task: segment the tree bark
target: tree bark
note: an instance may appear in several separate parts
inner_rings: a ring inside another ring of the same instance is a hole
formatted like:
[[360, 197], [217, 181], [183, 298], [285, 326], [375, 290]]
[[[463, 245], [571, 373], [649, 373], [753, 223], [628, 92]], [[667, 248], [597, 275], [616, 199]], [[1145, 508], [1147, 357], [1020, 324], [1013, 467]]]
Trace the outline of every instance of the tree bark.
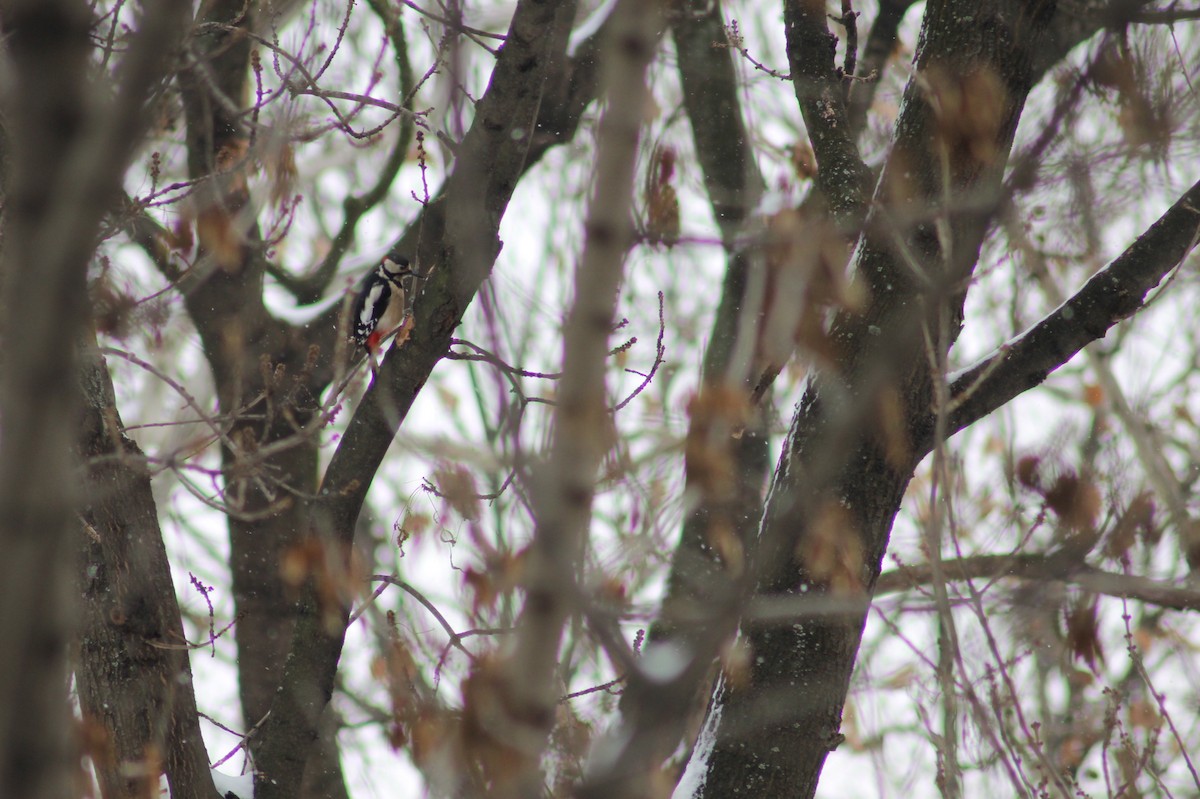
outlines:
[[105, 361], [93, 341], [80, 349], [79, 383], [84, 402], [83, 424], [77, 449], [85, 465], [84, 502], [75, 534], [78, 556], [77, 588], [83, 601], [76, 676], [84, 724], [104, 799], [143, 797], [158, 792], [159, 770], [165, 768], [173, 799], [206, 799], [215, 794], [199, 724], [187, 643], [145, 461], [138, 446], [125, 435]]
[[86, 269], [102, 216], [111, 204], [144, 124], [145, 100], [163, 73], [166, 55], [181, 35], [186, 10], [168, 3], [148, 3], [119, 68], [115, 91], [90, 84], [90, 20], [87, 4], [71, 0], [11, 0], [0, 5], [9, 71], [3, 98], [7, 138], [3, 232], [3, 384], [0, 397], [0, 631], [6, 653], [0, 669], [0, 795], [36, 798], [72, 796], [81, 777], [70, 735], [70, 714], [64, 697], [67, 684], [67, 645], [76, 615], [71, 589], [71, 534], [77, 527], [73, 452], [80, 401], [73, 348], [88, 319]]
[[[208, 29], [197, 38], [180, 78], [186, 120], [189, 174], [198, 184], [195, 214], [199, 246], [196, 265], [180, 283], [189, 316], [197, 328], [216, 383], [220, 412], [236, 420], [222, 439], [225, 501], [234, 509], [228, 516], [233, 597], [237, 617], [238, 677], [245, 728], [251, 729], [267, 715], [275, 696], [297, 618], [296, 592], [283, 579], [281, 564], [298, 550], [310, 529], [302, 497], [314, 495], [318, 480], [318, 438], [304, 432], [319, 405], [317, 398], [331, 377], [336, 333], [330, 319], [304, 328], [271, 317], [262, 301], [266, 264], [256, 222], [248, 213], [249, 138], [242, 124], [252, 40], [246, 32], [253, 28], [259, 4], [236, 0], [219, 0], [208, 5], [202, 22]], [[346, 797], [335, 736], [329, 738], [312, 761], [300, 767], [308, 797]], [[260, 458], [261, 448], [287, 440], [290, 445]]]
[[575, 295], [563, 329], [562, 371], [548, 456], [533, 474], [532, 499], [535, 526], [523, 582], [525, 601], [517, 624], [512, 654], [503, 665], [501, 684], [506, 697], [501, 744], [516, 760], [495, 783], [496, 795], [536, 799], [545, 793], [540, 762], [556, 719], [555, 708], [559, 698], [558, 661], [563, 632], [570, 616], [578, 611], [579, 579], [586, 554], [597, 475], [612, 435], [605, 385], [605, 367], [627, 252], [632, 242], [631, 210], [637, 152], [649, 96], [645, 73], [653, 60], [663, 28], [665, 5], [658, 0], [618, 0], [615, 6], [603, 72], [606, 107], [598, 127], [596, 161], [586, 221], [584, 250], [575, 274]]
[[[831, 328], [837, 367], [812, 378], [795, 416], [772, 488], [754, 562], [758, 594], [768, 596], [820, 596], [835, 592], [870, 592], [878, 576], [891, 525], [918, 458], [904, 432], [868, 422], [882, 401], [898, 403], [902, 414], [930, 407], [934, 374], [922, 338], [929, 334], [935, 353], [944, 354], [958, 334], [965, 288], [1000, 190], [1002, 172], [1023, 103], [1033, 84], [1032, 58], [1052, 7], [1006, 0], [978, 3], [943, 0], [928, 4], [916, 61], [917, 77], [907, 88], [893, 150], [884, 169], [857, 256], [856, 273], [871, 291], [864, 313], [840, 312]], [[827, 753], [838, 745], [841, 713], [865, 618], [859, 613], [797, 621], [789, 625], [743, 622], [742, 634], [750, 653], [747, 678], [721, 681], [708, 719], [715, 743], [690, 766], [702, 797], [728, 796], [737, 791], [765, 797], [812, 797]], [[987, 122], [966, 134], [948, 127], [955, 121], [939, 116], [932, 92], [986, 91]], [[818, 554], [832, 549], [833, 565]]]
[[88, 53], [86, 12], [82, 3], [9, 3], [0, 9], [16, 84], [5, 96], [6, 120], [19, 122], [10, 133], [11, 156], [4, 224], [4, 337], [0, 448], [0, 636], [7, 654], [0, 661], [0, 794], [38, 799], [63, 799], [71, 795], [74, 766], [69, 739], [69, 713], [63, 696], [67, 682], [67, 645], [71, 627], [69, 539], [75, 495], [72, 491], [70, 450], [78, 393], [73, 383], [71, 342], [84, 312], [86, 250], [83, 244], [66, 252], [45, 253], [39, 245], [59, 199], [52, 188], [56, 179], [66, 182], [60, 157], [78, 142], [83, 130], [84, 69]]
[[[573, 1], [521, 0], [486, 92], [477, 105], [475, 120], [458, 148], [454, 169], [438, 199], [426, 207], [404, 241], [411, 243], [417, 265], [430, 276], [416, 305], [413, 331], [402, 349], [390, 349], [335, 452], [319, 489], [320, 499], [305, 504], [309, 528], [324, 544], [331, 563], [344, 565], [356, 521], [372, 479], [418, 391], [449, 346], [449, 340], [499, 252], [497, 232], [503, 212], [526, 167], [548, 78], [564, 64], [567, 35], [575, 13]], [[345, 632], [346, 609], [338, 598], [319, 597], [310, 579], [296, 607], [298, 624], [268, 721], [254, 740], [258, 797], [293, 797], [295, 779], [310, 749], [319, 716], [328, 703]]]
[[750, 415], [721, 412], [727, 400], [735, 398], [728, 408], [744, 407], [758, 380], [752, 352], [738, 343], [757, 336], [753, 284], [761, 285], [765, 276], [761, 252], [744, 244], [762, 224], [755, 214], [764, 189], [743, 117], [734, 63], [719, 2], [687, 4], [668, 14], [688, 118], [712, 213], [726, 246], [727, 264], [705, 355], [701, 385], [693, 402], [686, 447], [684, 496], [690, 500], [672, 560], [660, 614], [649, 629], [648, 643], [691, 660], [689, 667], [665, 684], [635, 668], [627, 673], [620, 701], [621, 723], [613, 736], [628, 739], [619, 757], [589, 773], [579, 795], [590, 797], [635, 797], [649, 792], [651, 775], [678, 745], [708, 695], [718, 650], [734, 632], [744, 571], [743, 554], [762, 514], [762, 491], [769, 466], [767, 425], [762, 413], [749, 408]]

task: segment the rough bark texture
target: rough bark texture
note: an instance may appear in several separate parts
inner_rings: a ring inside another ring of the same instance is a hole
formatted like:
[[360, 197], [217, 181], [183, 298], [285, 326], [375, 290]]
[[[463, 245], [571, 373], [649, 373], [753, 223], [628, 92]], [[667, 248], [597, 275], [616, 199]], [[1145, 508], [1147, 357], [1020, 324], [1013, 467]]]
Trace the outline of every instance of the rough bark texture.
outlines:
[[[716, 411], [725, 397], [749, 397], [757, 377], [747, 359], [734, 357], [740, 336], [754, 336], [753, 324], [745, 329], [744, 321], [758, 316], [747, 311], [749, 284], [762, 278], [761, 255], [740, 245], [759, 223], [752, 217], [763, 193], [763, 182], [753, 155], [738, 93], [739, 89], [720, 4], [695, 3], [675, 10], [669, 17], [686, 109], [712, 212], [727, 247], [727, 266], [705, 356], [702, 383], [691, 417], [686, 452], [684, 496], [692, 498], [672, 560], [661, 613], [649, 630], [651, 645], [669, 644], [692, 661], [689, 668], [665, 685], [636, 670], [630, 672], [620, 702], [622, 733], [630, 738], [620, 758], [590, 776], [582, 790], [584, 796], [639, 796], [650, 790], [646, 777], [676, 748], [708, 692], [715, 655], [735, 629], [742, 568], [740, 557], [761, 516], [763, 487], [769, 465], [766, 423], [757, 413], [750, 420]], [[723, 477], [712, 481], [699, 476], [716, 471]]]
[[[932, 371], [921, 342], [923, 325], [943, 353], [954, 340], [960, 323], [965, 279], [975, 262], [1024, 100], [1033, 84], [1031, 60], [1050, 9], [1040, 5], [1001, 1], [969, 4], [944, 0], [928, 4], [916, 64], [921, 80], [908, 85], [892, 153], [884, 169], [875, 199], [878, 210], [869, 218], [855, 269], [871, 292], [866, 312], [840, 314], [831, 329], [839, 369], [812, 380], [796, 413], [772, 488], [755, 562], [758, 593], [769, 596], [820, 595], [835, 590], [870, 591], [879, 572], [891, 525], [916, 462], [911, 446], [898, 453], [895, 433], [868, 423], [870, 412], [888, 395], [905, 410], [930, 406]], [[865, 617], [856, 613], [777, 626], [746, 622], [741, 630], [751, 652], [749, 680], [735, 688], [724, 683], [714, 700], [717, 741], [705, 762], [702, 795], [813, 796], [826, 754], [838, 745], [841, 712]], [[989, 99], [990, 124], [965, 139], [940, 126], [929, 85], [948, 93], [966, 75], [996, 89]], [[846, 573], [818, 569], [808, 554], [828, 541], [832, 524], [834, 546], [845, 546]], [[939, 237], [936, 225], [949, 226], [951, 237]]]
[[83, 601], [76, 676], [85, 729], [105, 799], [144, 797], [158, 791], [158, 771], [164, 767], [174, 799], [211, 797], [214, 793], [199, 724], [187, 646], [148, 473], [139, 447], [124, 434], [105, 360], [93, 343], [81, 348], [79, 381], [85, 408], [77, 451], [85, 463], [84, 500], [75, 535], [78, 553], [78, 591]]
[[[279, 666], [289, 653], [297, 613], [294, 592], [285, 585], [279, 566], [288, 553], [301, 545], [309, 524], [299, 495], [312, 495], [317, 488], [317, 438], [300, 432], [312, 419], [317, 397], [332, 375], [335, 331], [332, 324], [315, 324], [306, 330], [272, 318], [262, 302], [266, 265], [255, 219], [247, 217], [248, 136], [241, 122], [250, 62], [251, 40], [245, 32], [253, 27], [257, 6], [240, 0], [218, 0], [205, 7], [204, 32], [194, 39], [180, 80], [186, 117], [189, 174], [200, 182], [197, 197], [198, 262], [181, 284], [188, 313], [198, 331], [216, 383], [221, 414], [254, 417], [234, 422], [222, 443], [226, 498], [237, 510], [229, 516], [232, 587], [237, 616], [238, 674], [246, 729], [255, 726], [269, 711], [280, 680]], [[311, 759], [305, 779], [310, 796], [346, 796], [339, 758], [334, 750], [330, 756]], [[263, 447], [289, 438], [293, 445], [262, 459], [255, 455]]]
[[854, 130], [848, 122], [842, 76], [835, 65], [836, 39], [826, 25], [825, 3], [811, 0], [784, 0], [784, 28], [793, 87], [819, 167], [816, 179], [819, 194], [839, 226], [848, 231], [856, 231], [864, 216], [869, 187], [869, 173], [860, 156], [854, 137]]
[[[450, 343], [449, 339], [498, 254], [500, 244], [496, 235], [504, 208], [525, 168], [548, 76], [563, 63], [566, 39], [574, 13], [574, 3], [524, 0], [518, 6], [487, 91], [476, 106], [475, 121], [459, 146], [454, 169], [438, 199], [426, 208], [406, 239], [423, 271], [433, 270], [416, 308], [414, 332], [402, 349], [390, 350], [333, 456], [320, 487], [320, 500], [305, 504], [311, 530], [325, 541], [334, 560], [345, 558], [370, 481], [421, 386]], [[270, 717], [255, 742], [256, 764], [259, 770], [258, 797], [293, 797], [296, 779], [314, 739], [318, 718], [328, 703], [345, 630], [346, 609], [320, 602], [311, 583], [296, 606], [298, 623], [279, 689], [272, 703]]]

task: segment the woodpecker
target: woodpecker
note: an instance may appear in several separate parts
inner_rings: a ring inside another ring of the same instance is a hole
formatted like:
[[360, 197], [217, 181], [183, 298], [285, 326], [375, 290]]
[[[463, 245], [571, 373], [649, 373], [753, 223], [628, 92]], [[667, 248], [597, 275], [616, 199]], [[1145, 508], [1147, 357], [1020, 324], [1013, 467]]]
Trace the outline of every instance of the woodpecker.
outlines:
[[373, 355], [381, 340], [401, 325], [407, 316], [408, 306], [406, 283], [410, 286], [414, 273], [407, 258], [392, 251], [386, 255], [364, 280], [354, 301], [351, 318], [353, 329], [350, 339]]

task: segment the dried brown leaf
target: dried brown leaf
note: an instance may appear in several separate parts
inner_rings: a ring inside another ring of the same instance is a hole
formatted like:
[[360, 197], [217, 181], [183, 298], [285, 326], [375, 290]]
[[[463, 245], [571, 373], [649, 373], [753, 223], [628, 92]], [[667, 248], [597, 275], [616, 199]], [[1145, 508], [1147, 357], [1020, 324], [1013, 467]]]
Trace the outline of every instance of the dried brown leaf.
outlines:
[[1008, 93], [999, 75], [983, 65], [966, 72], [934, 65], [923, 73], [926, 91], [937, 121], [939, 140], [953, 159], [968, 159], [980, 165], [990, 164], [998, 155], [996, 147], [1007, 109]]
[[864, 590], [861, 579], [863, 560], [863, 552], [861, 539], [853, 519], [848, 510], [836, 502], [831, 501], [824, 504], [813, 517], [806, 533], [798, 543], [796, 555], [813, 579], [826, 583], [833, 595], [858, 595]]
[[749, 420], [751, 409], [747, 393], [739, 387], [719, 383], [705, 385], [697, 396], [692, 398], [687, 409], [690, 419], [685, 448], [685, 467], [688, 485], [699, 490], [708, 501], [731, 496], [736, 487], [733, 455], [731, 449], [731, 435], [746, 426]]
[[1095, 597], [1085, 596], [1074, 602], [1068, 611], [1066, 620], [1067, 634], [1067, 645], [1073, 656], [1084, 661], [1093, 671], [1097, 671], [1097, 662], [1104, 663], [1104, 656], [1102, 646], [1099, 639], [1098, 606]]
[[807, 142], [796, 142], [789, 150], [789, 159], [796, 174], [801, 180], [809, 180], [815, 178], [817, 174], [817, 165], [814, 151]]
[[466, 467], [460, 464], [442, 463], [434, 470], [433, 481], [441, 497], [463, 518], [474, 522], [480, 517], [481, 503], [472, 474]]
[[471, 672], [462, 685], [463, 700], [462, 747], [481, 768], [487, 779], [503, 784], [530, 767], [528, 754], [512, 743], [521, 730], [529, 725], [542, 726], [543, 719], [522, 719], [517, 709], [511, 706], [505, 680], [503, 662], [495, 656], [486, 655], [477, 659]]
[[136, 298], [115, 288], [108, 279], [102, 278], [89, 287], [89, 291], [95, 324], [97, 332], [120, 339], [127, 337], [133, 332], [134, 317], [139, 305]]
[[1128, 711], [1129, 717], [1129, 722], [1132, 727], [1153, 730], [1162, 725], [1162, 719], [1158, 712], [1157, 707], [1144, 697], [1137, 697], [1129, 703]]
[[1040, 491], [1042, 483], [1042, 477], [1040, 472], [1041, 460], [1038, 456], [1026, 455], [1018, 459], [1014, 471], [1019, 484], [1027, 488]]
[[1102, 497], [1099, 489], [1090, 478], [1080, 476], [1072, 472], [1066, 472], [1059, 476], [1044, 495], [1047, 506], [1055, 513], [1069, 530], [1077, 532], [1087, 532], [1095, 529], [1096, 521], [1102, 505]]
[[648, 169], [645, 190], [645, 198], [647, 210], [646, 231], [651, 241], [671, 247], [678, 241], [681, 228], [679, 203], [676, 191], [672, 184], [677, 156], [672, 147], [660, 145], [653, 151]]
[[201, 247], [215, 258], [219, 266], [231, 272], [240, 267], [242, 260], [242, 237], [235, 225], [231, 212], [225, 208], [217, 205], [211, 205], [199, 212], [196, 221], [196, 230]]
[[270, 184], [270, 199], [276, 206], [280, 206], [293, 195], [297, 171], [294, 151], [290, 143], [284, 142], [279, 146], [272, 148], [265, 164]]
[[1160, 534], [1155, 524], [1155, 505], [1152, 493], [1146, 490], [1133, 498], [1127, 508], [1120, 514], [1112, 532], [1106, 542], [1104, 550], [1105, 556], [1116, 559], [1123, 559], [1140, 536], [1145, 544], [1157, 541]]

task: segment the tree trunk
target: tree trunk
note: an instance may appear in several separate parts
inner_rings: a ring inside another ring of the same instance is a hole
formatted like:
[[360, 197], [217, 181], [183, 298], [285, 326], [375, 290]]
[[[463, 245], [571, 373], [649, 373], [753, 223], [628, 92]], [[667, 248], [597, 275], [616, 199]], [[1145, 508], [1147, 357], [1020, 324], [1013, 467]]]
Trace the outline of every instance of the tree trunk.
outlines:
[[211, 797], [213, 790], [199, 724], [186, 639], [145, 461], [138, 446], [125, 436], [106, 362], [93, 341], [80, 351], [80, 381], [85, 409], [78, 453], [85, 461], [85, 501], [75, 536], [79, 553], [78, 591], [83, 600], [76, 676], [86, 735], [105, 799], [145, 797], [158, 791], [160, 768], [166, 771], [173, 799]]
[[[865, 603], [853, 612], [804, 616], [804, 602], [824, 596], [868, 597], [879, 574], [891, 526], [915, 467], [924, 453], [913, 450], [909, 419], [922, 418], [932, 402], [934, 371], [923, 342], [928, 335], [936, 356], [944, 356], [958, 334], [965, 291], [992, 210], [997, 206], [1004, 167], [1024, 101], [1034, 82], [1031, 60], [1052, 9], [1045, 4], [1000, 0], [980, 3], [942, 0], [928, 4], [916, 61], [917, 77], [907, 86], [893, 150], [884, 169], [857, 256], [856, 273], [871, 294], [864, 313], [840, 312], [830, 331], [837, 366], [812, 378], [796, 413], [773, 484], [754, 562], [758, 597], [795, 600], [799, 614], [785, 625], [745, 618], [741, 633], [750, 653], [748, 676], [724, 679], [715, 694], [707, 723], [714, 744], [689, 767], [700, 784], [699, 796], [813, 797], [826, 755], [840, 743], [841, 714], [865, 619]], [[939, 117], [938, 109], [966, 95], [979, 105], [975, 126], [964, 130], [957, 119]]]

